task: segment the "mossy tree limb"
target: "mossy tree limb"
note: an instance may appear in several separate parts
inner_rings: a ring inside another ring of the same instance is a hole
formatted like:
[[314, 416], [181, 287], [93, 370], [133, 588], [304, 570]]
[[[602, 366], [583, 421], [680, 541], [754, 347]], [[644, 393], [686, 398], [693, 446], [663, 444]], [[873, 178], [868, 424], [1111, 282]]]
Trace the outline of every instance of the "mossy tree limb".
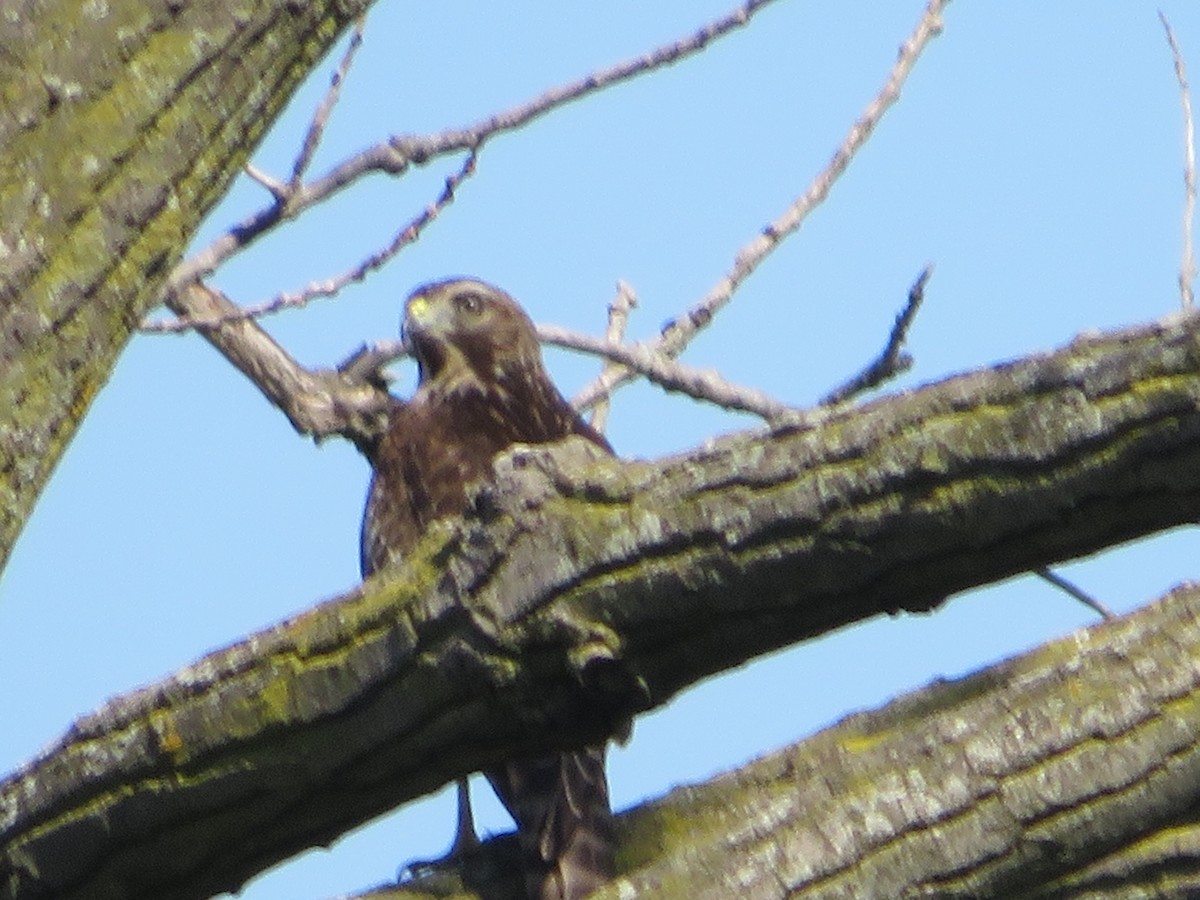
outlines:
[[1162, 853], [1172, 835], [1200, 833], [1200, 585], [1193, 584], [1122, 620], [1089, 629], [967, 678], [932, 685], [875, 712], [852, 716], [812, 739], [699, 789], [630, 816], [628, 846], [653, 845], [656, 828], [678, 829], [672, 840], [679, 849], [631, 873], [636, 896], [713, 898], [737, 896], [810, 898], [935, 896], [945, 898], [1072, 896], [1118, 887], [1127, 898], [1136, 886], [1156, 885], [1167, 896], [1184, 896], [1200, 887], [1200, 866]]
[[23, 0], [0, 16], [0, 329], [0, 568], [59, 456], [142, 316], [158, 299], [160, 288], [184, 246], [301, 80], [367, 0], [322, 0], [312, 3], [197, 0], [150, 4], [132, 0], [85, 3], [74, 0]]
[[789, 426], [722, 439], [686, 456], [645, 464], [594, 458], [580, 441], [548, 450], [520, 449], [498, 461], [496, 483], [477, 492], [469, 517], [434, 529], [406, 565], [355, 592], [222, 651], [79, 722], [57, 746], [0, 787], [0, 896], [199, 897], [234, 886], [276, 860], [332, 838], [372, 816], [512, 754], [591, 741], [705, 676], [782, 646], [879, 613], [931, 609], [949, 594], [1193, 520], [1200, 506], [1200, 317], [1082, 340], [1059, 352], [989, 369], [828, 417], [815, 427]]
[[[962, 679], [936, 682], [874, 711], [855, 714], [810, 738], [700, 785], [684, 787], [624, 814], [618, 820], [621, 880], [595, 897], [686, 898], [893, 898], [911, 896], [954, 898], [1194, 896], [1200, 885], [1200, 656], [1200, 584], [1192, 584], [1121, 620], [1093, 627]], [[505, 875], [514, 848], [508, 835], [489, 842], [461, 865], [426, 870], [404, 885], [359, 894], [361, 900], [409, 900], [452, 896], [464, 900], [517, 894], [521, 882]], [[787, 685], [780, 692], [803, 694], [804, 685]]]

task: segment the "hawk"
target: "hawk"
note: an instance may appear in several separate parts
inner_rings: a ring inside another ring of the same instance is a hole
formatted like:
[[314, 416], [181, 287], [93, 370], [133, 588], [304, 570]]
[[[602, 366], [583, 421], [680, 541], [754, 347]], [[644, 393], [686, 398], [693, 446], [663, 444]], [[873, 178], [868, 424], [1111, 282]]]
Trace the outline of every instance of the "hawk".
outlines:
[[[364, 578], [412, 550], [431, 522], [466, 512], [468, 484], [489, 478], [495, 457], [516, 443], [543, 444], [578, 434], [611, 454], [607, 440], [581, 418], [557, 390], [545, 370], [533, 324], [517, 303], [500, 289], [475, 279], [453, 279], [420, 286], [407, 300], [402, 328], [419, 367], [419, 383], [410, 401], [395, 401], [387, 428], [372, 457], [373, 473], [361, 533], [361, 565]], [[531, 900], [578, 900], [594, 891], [614, 875], [614, 840], [605, 769], [605, 745], [577, 751], [515, 760], [485, 775], [516, 822], [528, 893]], [[460, 818], [456, 848], [475, 840], [465, 788], [460, 782]]]

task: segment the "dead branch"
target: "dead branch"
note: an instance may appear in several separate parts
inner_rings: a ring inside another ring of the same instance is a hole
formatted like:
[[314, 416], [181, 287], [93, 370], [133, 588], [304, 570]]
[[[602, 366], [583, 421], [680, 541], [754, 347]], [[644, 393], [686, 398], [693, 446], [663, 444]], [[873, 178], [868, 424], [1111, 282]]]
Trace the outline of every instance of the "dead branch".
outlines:
[[[678, 356], [696, 334], [710, 323], [717, 312], [731, 300], [734, 292], [786, 238], [797, 230], [810, 213], [824, 201], [832, 187], [867, 140], [884, 114], [899, 97], [901, 87], [926, 46], [942, 29], [942, 13], [949, 0], [930, 0], [913, 33], [901, 48], [900, 54], [883, 87], [853, 126], [827, 166], [812, 183], [807, 191], [736, 254], [733, 267], [700, 301], [684, 314], [667, 324], [650, 348], [669, 357]], [[589, 408], [602, 396], [608, 394], [633, 377], [632, 371], [603, 373], [576, 395], [572, 402], [579, 409]]]
[[694, 399], [712, 403], [727, 409], [748, 412], [769, 420], [776, 420], [794, 410], [756, 388], [729, 382], [715, 370], [698, 368], [684, 364], [665, 356], [651, 344], [611, 344], [605, 340], [551, 325], [538, 325], [538, 336], [544, 343], [597, 355], [620, 364], [623, 371], [636, 372], [663, 389], [682, 393]]
[[[608, 324], [605, 334], [605, 341], [611, 345], [618, 345], [623, 342], [630, 312], [637, 306], [637, 295], [633, 288], [623, 280], [618, 280], [617, 285], [617, 292], [608, 309]], [[593, 407], [590, 423], [598, 432], [604, 432], [610, 407], [608, 399], [604, 398]], [[611, 369], [615, 364], [610, 360], [606, 360], [604, 370]]]
[[231, 310], [215, 318], [192, 315], [184, 315], [172, 320], [144, 321], [141, 326], [142, 331], [150, 333], [175, 333], [202, 327], [208, 331], [229, 322], [250, 319], [256, 319], [288, 309], [301, 308], [316, 299], [335, 296], [348, 285], [361, 282], [371, 273], [381, 268], [398, 254], [403, 248], [416, 241], [427, 227], [454, 201], [457, 188], [475, 172], [477, 152], [471, 150], [457, 172], [447, 177], [440, 196], [400, 229], [387, 246], [371, 254], [352, 268], [332, 278], [311, 283], [298, 293], [285, 292], [261, 304], [247, 307], [239, 307], [231, 303]]
[[252, 163], [246, 163], [244, 170], [245, 174], [265, 189], [278, 201], [284, 200], [288, 193], [288, 185], [261, 170]]
[[1115, 613], [1103, 603], [1089, 594], [1067, 579], [1047, 568], [1034, 569], [1034, 574], [1063, 591], [1086, 606], [1094, 611], [1104, 619], [1116, 619]]
[[[813, 415], [791, 407], [755, 388], [730, 382], [714, 370], [700, 369], [666, 357], [642, 344], [613, 344], [603, 339], [554, 325], [537, 325], [538, 336], [542, 343], [600, 357], [637, 373], [666, 390], [681, 393], [700, 401], [712, 403], [726, 409], [752, 413], [770, 421], [800, 421], [797, 417]], [[377, 384], [383, 384], [382, 368], [408, 354], [404, 342], [398, 339], [365, 344], [337, 366], [337, 371], [352, 381], [367, 380]]]
[[1191, 106], [1190, 92], [1184, 60], [1172, 28], [1164, 13], [1160, 9], [1159, 18], [1164, 28], [1173, 57], [1175, 73], [1180, 87], [1185, 143], [1185, 202], [1182, 227], [1183, 245], [1179, 284], [1183, 309], [1190, 309], [1194, 301], [1194, 283], [1197, 272], [1194, 254], [1193, 235], [1197, 190], [1195, 147], [1195, 132]]
[[356, 21], [346, 50], [341, 61], [331, 78], [329, 87], [315, 111], [293, 165], [292, 173], [288, 183], [288, 194], [293, 193], [302, 186], [303, 180], [322, 138], [332, 112], [340, 97], [342, 87], [363, 40], [366, 19], [365, 14]]
[[168, 280], [166, 292], [177, 292], [180, 287], [210, 275], [216, 268], [277, 226], [356, 183], [367, 174], [380, 173], [395, 176], [405, 173], [410, 165], [422, 165], [441, 155], [477, 150], [484, 141], [499, 134], [515, 130], [570, 103], [630, 79], [671, 65], [703, 50], [710, 43], [747, 24], [754, 15], [776, 0], [749, 0], [733, 12], [714, 21], [692, 35], [663, 46], [640, 57], [594, 72], [572, 83], [554, 88], [534, 99], [465, 128], [452, 129], [425, 136], [395, 136], [337, 164], [323, 176], [303, 185], [290, 185], [286, 202], [274, 202], [249, 216], [198, 253], [176, 266]]
[[880, 354], [859, 372], [821, 399], [820, 406], [836, 405], [875, 388], [910, 368], [912, 364], [911, 357], [901, 352], [909, 329], [924, 298], [924, 290], [932, 271], [932, 265], [926, 265], [910, 289], [905, 306], [897, 316], [887, 342]]
[[167, 306], [180, 315], [221, 322], [216, 326], [196, 325], [197, 329], [286, 416], [299, 433], [319, 439], [338, 434], [344, 436], [365, 452], [369, 452], [384, 427], [391, 400], [382, 384], [365, 379], [352, 379], [337, 371], [305, 369], [288, 354], [253, 320], [238, 316], [238, 307], [214, 289], [202, 284], [192, 284], [178, 294], [167, 296]]

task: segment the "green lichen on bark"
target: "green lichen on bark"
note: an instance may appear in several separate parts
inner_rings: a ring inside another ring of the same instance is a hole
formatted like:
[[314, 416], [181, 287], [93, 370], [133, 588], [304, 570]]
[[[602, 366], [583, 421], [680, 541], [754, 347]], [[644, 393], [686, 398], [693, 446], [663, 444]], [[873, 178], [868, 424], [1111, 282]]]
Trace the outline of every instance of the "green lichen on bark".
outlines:
[[[0, 786], [0, 807], [15, 810], [10, 832], [0, 825], [0, 866], [12, 864], [15, 883], [33, 886], [79, 818], [111, 823], [140, 812], [131, 832], [165, 842], [204, 842], [221, 858], [220, 873], [166, 873], [159, 895], [197, 897], [201, 887], [225, 888], [282, 856], [332, 837], [389, 808], [512, 755], [593, 742], [697, 680], [782, 646], [882, 612], [929, 609], [950, 593], [1195, 519], [1200, 495], [1200, 334], [1196, 317], [1098, 338], [995, 370], [977, 372], [828, 417], [814, 428], [791, 425], [723, 438], [687, 457], [642, 464], [588, 456], [579, 441], [506, 454], [464, 518], [438, 524], [405, 561], [357, 591], [263, 632], [77, 723], [59, 746]], [[782, 763], [781, 783], [804, 782], [794, 819], [775, 818], [784, 799], [756, 773], [762, 809], [739, 805], [735, 866], [705, 870], [693, 896], [728, 896], [753, 876], [832, 898], [866, 882], [877, 896], [899, 896], [910, 883], [955, 897], [1021, 888], [1057, 877], [1041, 850], [1114, 849], [1091, 829], [1090, 811], [1104, 805], [1108, 822], [1129, 822], [1147, 806], [1171, 818], [1180, 808], [1154, 799], [1161, 778], [1189, 785], [1195, 754], [1197, 624], [1178, 603], [1169, 626], [1109, 632], [1102, 652], [1064, 643], [965, 684], [944, 685], [869, 720], [858, 719]], [[115, 871], [157, 871], [156, 854], [114, 858], [98, 843], [94, 855]], [[901, 773], [876, 768], [915, 740], [917, 760]], [[645, 828], [668, 843], [683, 821], [667, 813]], [[653, 876], [660, 887], [697, 871], [686, 863]], [[878, 830], [891, 819], [910, 823], [894, 834]], [[172, 819], [176, 803], [200, 813]], [[1093, 784], [1081, 779], [1082, 770], [1103, 770]], [[935, 870], [913, 866], [934, 854]]]
[[624, 880], [599, 897], [717, 898], [729, 896], [832, 898], [1128, 897], [1153, 896], [1189, 896], [1200, 876], [1196, 806], [1200, 769], [1200, 683], [1191, 661], [1200, 653], [1200, 589], [1192, 584], [1137, 615], [1064, 639], [963, 679], [935, 684], [876, 711], [854, 714], [820, 734], [701, 786], [680, 789], [621, 818]]
[[204, 215], [217, 200], [303, 77], [365, 3], [271, 4], [198, 2], [151, 6], [129, 0], [31, 0], [0, 19], [0, 75], [7, 111], [0, 133], [0, 337], [0, 568], [46, 479], [138, 321], [157, 300], [161, 283]]

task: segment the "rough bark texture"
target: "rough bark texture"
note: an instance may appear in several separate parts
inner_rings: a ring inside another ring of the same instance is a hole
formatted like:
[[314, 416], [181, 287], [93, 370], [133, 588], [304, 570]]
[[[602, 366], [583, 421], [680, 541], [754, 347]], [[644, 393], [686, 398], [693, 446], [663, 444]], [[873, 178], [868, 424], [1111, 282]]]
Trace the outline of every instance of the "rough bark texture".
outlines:
[[253, 320], [232, 318], [239, 308], [207, 285], [192, 284], [179, 291], [167, 291], [166, 304], [176, 314], [198, 320], [231, 318], [217, 327], [199, 327], [199, 332], [261, 391], [265, 398], [285, 415], [300, 434], [309, 435], [319, 441], [335, 434], [345, 437], [369, 458], [379, 437], [387, 427], [387, 416], [393, 402], [383, 383], [374, 381], [367, 375], [351, 375], [332, 369], [308, 369], [300, 365]]
[[[702, 785], [682, 788], [619, 817], [621, 879], [595, 898], [802, 898], [816, 900], [916, 897], [959, 898], [1193, 896], [1200, 890], [1200, 588], [1195, 583], [1120, 621], [1100, 625], [960, 680], [935, 683], [875, 711], [853, 715], [818, 735]], [[362, 900], [516, 896], [520, 884], [502, 876], [514, 850], [508, 837], [491, 841], [463, 865], [420, 873], [411, 883], [361, 894]]]
[[320, 0], [312, 3], [197, 0], [148, 4], [137, 0], [90, 3], [77, 0], [6, 0], [0, 22], [0, 343], [0, 568], [56, 461], [142, 315], [156, 300], [162, 283], [188, 239], [306, 73], [351, 18], [365, 8], [367, 0]]
[[[1196, 838], [1200, 821], [1200, 586], [1192, 584], [1139, 613], [1048, 645], [962, 680], [935, 684], [873, 713], [852, 716], [809, 741], [710, 784], [629, 817], [624, 844], [633, 856], [663, 833], [682, 851], [654, 861], [628, 878], [638, 896], [693, 898], [947, 898], [1076, 896], [1116, 889], [1125, 898], [1147, 888], [1178, 898], [1200, 888], [1200, 866], [1193, 854], [1176, 854], [1180, 837]], [[623, 896], [612, 888], [599, 896]]]
[[[588, 743], [697, 680], [761, 653], [881, 612], [930, 609], [951, 593], [1195, 519], [1200, 503], [1200, 319], [1194, 317], [1078, 342], [1062, 351], [961, 377], [830, 417], [815, 428], [792, 426], [719, 440], [685, 457], [650, 464], [594, 459], [580, 441], [549, 451], [519, 450], [498, 462], [496, 484], [477, 493], [469, 517], [434, 528], [406, 565], [358, 591], [219, 653], [78, 723], [56, 747], [0, 785], [0, 897], [199, 897], [237, 885], [275, 860], [328, 840], [373, 815], [515, 753]], [[1195, 647], [1177, 649], [1192, 667]]]

